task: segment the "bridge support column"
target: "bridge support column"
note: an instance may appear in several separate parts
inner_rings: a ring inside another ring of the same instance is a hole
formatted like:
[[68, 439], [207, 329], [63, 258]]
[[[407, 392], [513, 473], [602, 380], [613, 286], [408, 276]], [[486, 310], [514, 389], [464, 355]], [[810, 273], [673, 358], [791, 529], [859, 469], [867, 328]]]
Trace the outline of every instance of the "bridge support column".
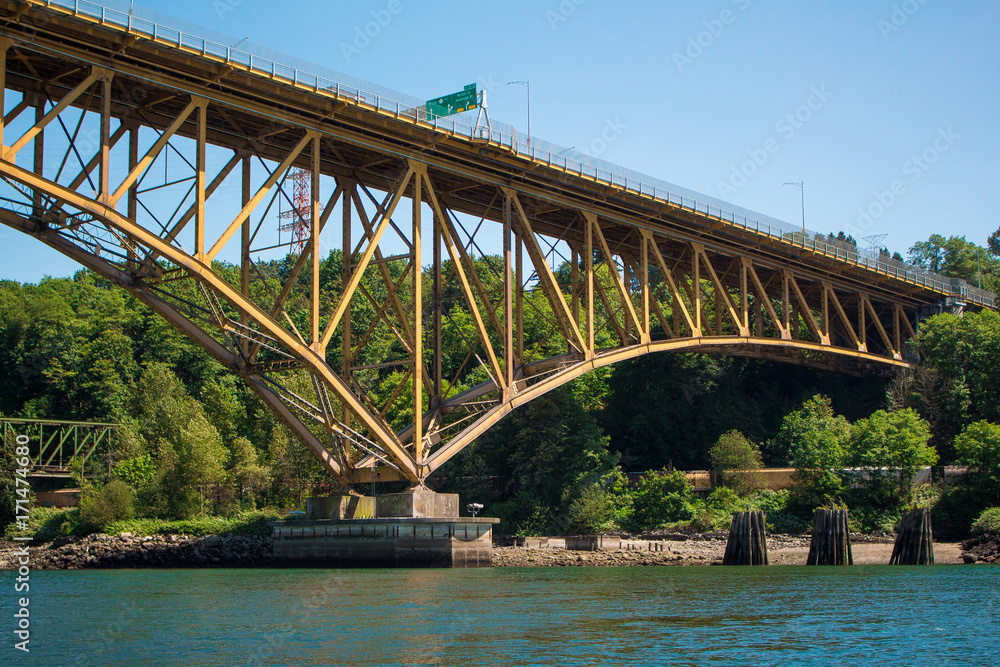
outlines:
[[306, 515], [307, 519], [334, 520], [357, 519], [369, 519], [374, 517], [375, 511], [375, 499], [370, 496], [363, 496], [352, 494], [335, 494], [330, 496], [310, 498], [306, 499]]
[[378, 495], [375, 499], [375, 517], [382, 518], [455, 518], [459, 516], [459, 494], [442, 494], [423, 488], [412, 488], [400, 493]]

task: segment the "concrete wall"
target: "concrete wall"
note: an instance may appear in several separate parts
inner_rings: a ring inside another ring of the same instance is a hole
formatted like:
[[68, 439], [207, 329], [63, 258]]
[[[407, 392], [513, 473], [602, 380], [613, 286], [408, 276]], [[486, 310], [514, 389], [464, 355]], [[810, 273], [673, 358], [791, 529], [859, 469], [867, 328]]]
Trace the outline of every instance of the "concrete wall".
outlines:
[[584, 535], [580, 536], [565, 536], [566, 548], [570, 550], [595, 551], [616, 551], [621, 549], [621, 537], [612, 535]]
[[514, 546], [530, 550], [543, 549], [561, 549], [591, 551], [667, 551], [664, 540], [625, 539], [611, 535], [587, 535], [585, 536], [548, 537], [536, 537], [514, 536], [507, 539], [507, 546]]

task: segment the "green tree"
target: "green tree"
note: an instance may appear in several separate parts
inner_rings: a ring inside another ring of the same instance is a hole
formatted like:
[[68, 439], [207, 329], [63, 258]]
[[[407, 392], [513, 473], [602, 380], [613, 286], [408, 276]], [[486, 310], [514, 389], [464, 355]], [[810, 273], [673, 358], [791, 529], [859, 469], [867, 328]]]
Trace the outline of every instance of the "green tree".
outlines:
[[984, 248], [966, 240], [964, 236], [953, 236], [946, 239], [940, 235], [934, 234], [925, 242], [917, 242], [910, 249], [909, 253], [911, 261], [921, 267], [940, 274], [964, 280], [971, 285], [995, 292], [1000, 291], [1000, 259], [992, 255], [989, 248]]
[[[704, 404], [717, 388], [728, 360], [705, 355], [659, 354], [614, 365], [609, 384], [611, 392], [607, 405], [601, 416], [601, 422], [623, 456], [627, 470], [640, 470], [658, 467], [670, 462], [679, 467], [689, 469], [707, 465], [706, 448], [722, 431], [717, 431], [709, 436], [695, 416], [708, 408]], [[696, 442], [704, 443], [700, 448], [691, 444]]]
[[225, 477], [225, 465], [227, 454], [218, 432], [208, 421], [202, 412], [198, 412], [182, 430], [176, 446], [177, 458], [168, 477], [169, 491], [174, 511], [179, 517], [186, 517], [203, 510], [205, 496], [213, 491], [213, 487], [221, 483]]
[[239, 399], [238, 377], [233, 376], [211, 380], [202, 389], [200, 401], [209, 420], [217, 429], [226, 445], [230, 446], [238, 436], [243, 435], [246, 418], [246, 409]]
[[852, 235], [847, 234], [843, 231], [839, 231], [836, 235], [831, 232], [828, 236], [832, 240], [839, 241], [843, 243], [848, 244], [852, 246], [857, 246], [857, 242]]
[[160, 362], [151, 362], [146, 366], [138, 383], [134, 403], [134, 410], [140, 425], [140, 435], [144, 441], [158, 448], [163, 441], [175, 444], [179, 441], [182, 430], [202, 409], [198, 402], [192, 398], [178, 377], [168, 365]]
[[907, 502], [914, 475], [921, 467], [935, 464], [939, 458], [937, 452], [927, 444], [930, 437], [929, 425], [912, 408], [894, 412], [877, 411], [868, 418], [859, 420], [853, 425], [848, 446], [848, 463], [860, 471], [858, 483], [866, 490], [867, 501], [876, 506], [894, 506]]
[[843, 489], [842, 472], [846, 456], [845, 446], [850, 438], [850, 424], [844, 416], [835, 415], [830, 398], [820, 395], [815, 395], [803, 404], [800, 409], [786, 415], [775, 441], [789, 451], [792, 464], [796, 469], [793, 478], [795, 485], [792, 494], [792, 503], [809, 510], [827, 504], [839, 497]]
[[670, 522], [687, 521], [694, 517], [694, 497], [693, 488], [683, 472], [678, 470], [670, 471], [665, 469], [646, 473], [640, 479], [633, 496], [633, 510], [631, 520], [631, 527], [641, 530], [658, 528]]
[[259, 462], [260, 457], [258, 451], [247, 438], [239, 437], [233, 443], [230, 448], [230, 458], [228, 470], [228, 476], [238, 499], [242, 501], [247, 500], [253, 503], [269, 483], [269, 470]]
[[137, 491], [147, 485], [155, 478], [156, 466], [150, 454], [144, 453], [138, 456], [120, 461], [112, 469], [110, 477], [121, 480], [133, 490]]
[[535, 496], [542, 506], [555, 508], [563, 504], [563, 491], [588, 474], [603, 475], [615, 468], [619, 460], [608, 449], [608, 442], [591, 415], [585, 411], [579, 401], [568, 388], [564, 387], [553, 391], [517, 409], [477, 440], [475, 451], [500, 478], [503, 486], [522, 490]]
[[758, 446], [747, 439], [743, 434], [736, 430], [732, 430], [723, 434], [709, 451], [709, 456], [718, 484], [732, 489], [737, 495], [742, 496], [762, 488], [764, 484], [759, 472], [763, 465], [761, 454]]
[[916, 342], [922, 361], [921, 366], [901, 374], [890, 389], [890, 404], [894, 407], [914, 407], [930, 422], [933, 430], [933, 444], [947, 462], [954, 458], [953, 442], [955, 438], [969, 422], [984, 420], [1000, 423], [1000, 379], [1000, 367], [995, 361], [1000, 358], [1000, 313], [984, 310], [977, 313], [967, 313], [961, 317], [950, 314], [935, 315], [921, 323]]
[[956, 439], [955, 447], [961, 463], [967, 466], [966, 478], [969, 486], [976, 488], [983, 497], [983, 503], [1000, 504], [1000, 426], [983, 420], [969, 425]]
[[586, 534], [606, 531], [614, 528], [614, 504], [608, 491], [599, 482], [585, 486], [569, 504], [565, 516], [564, 529], [568, 534]]
[[984, 510], [977, 518], [973, 524], [971, 532], [975, 535], [993, 536], [1000, 537], [1000, 507], [993, 507]]
[[3, 437], [4, 433], [0, 430], [0, 534], [10, 524], [14, 522], [16, 518], [17, 479], [18, 460], [16, 449], [17, 445], [14, 437], [7, 438]]

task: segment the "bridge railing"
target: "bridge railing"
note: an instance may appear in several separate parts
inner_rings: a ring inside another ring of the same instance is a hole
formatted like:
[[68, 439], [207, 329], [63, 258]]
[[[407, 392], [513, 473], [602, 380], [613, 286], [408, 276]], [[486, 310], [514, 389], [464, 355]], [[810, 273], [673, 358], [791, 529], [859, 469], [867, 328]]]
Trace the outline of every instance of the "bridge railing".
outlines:
[[588, 179], [695, 212], [767, 237], [785, 241], [797, 246], [986, 307], [1000, 308], [996, 295], [964, 284], [912, 265], [897, 265], [860, 251], [854, 246], [776, 219], [576, 151], [519, 132], [512, 126], [497, 122], [489, 129], [476, 125], [471, 113], [430, 120], [422, 112], [424, 101], [354, 77], [239, 40], [241, 47], [236, 49], [234, 38], [140, 7], [133, 7], [128, 0], [104, 0], [104, 4], [83, 0], [40, 0], [43, 4], [60, 8], [164, 42], [223, 60], [269, 78], [305, 87], [434, 128], [439, 131], [472, 139], [486, 139], [518, 155]]
[[30, 468], [33, 474], [46, 473], [69, 473], [73, 460], [79, 460], [82, 469], [101, 446], [110, 447], [112, 438], [121, 425], [112, 423], [78, 422], [57, 420], [8, 418], [4, 417], [0, 419], [0, 438], [8, 442], [27, 442], [29, 449]]

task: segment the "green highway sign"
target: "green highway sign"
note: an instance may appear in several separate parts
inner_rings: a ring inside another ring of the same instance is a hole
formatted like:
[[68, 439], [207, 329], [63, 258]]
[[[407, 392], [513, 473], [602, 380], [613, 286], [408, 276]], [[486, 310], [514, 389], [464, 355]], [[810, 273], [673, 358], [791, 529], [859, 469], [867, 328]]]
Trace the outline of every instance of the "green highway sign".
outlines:
[[425, 109], [429, 120], [458, 113], [477, 107], [478, 98], [476, 84], [472, 83], [468, 85], [461, 91], [427, 101], [425, 105]]

